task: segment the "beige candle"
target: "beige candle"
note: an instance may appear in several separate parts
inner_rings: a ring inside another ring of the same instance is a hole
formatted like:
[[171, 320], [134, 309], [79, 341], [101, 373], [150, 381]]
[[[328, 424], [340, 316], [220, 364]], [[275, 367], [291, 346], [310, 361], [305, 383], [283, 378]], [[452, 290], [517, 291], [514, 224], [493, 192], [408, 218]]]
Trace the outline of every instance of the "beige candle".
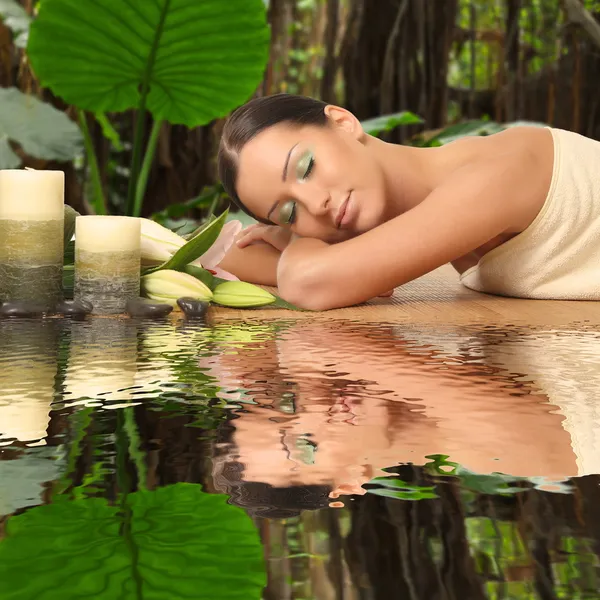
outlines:
[[140, 239], [141, 235], [140, 220], [136, 218], [116, 216], [81, 216], [76, 218], [75, 241], [75, 271], [74, 294], [75, 299], [84, 300], [93, 304], [93, 314], [124, 314], [127, 301], [131, 298], [137, 298], [140, 293]]
[[8, 301], [27, 302], [42, 306], [47, 310], [52, 310], [62, 297], [63, 233], [64, 225], [64, 173], [60, 171], [24, 170], [0, 170], [0, 302]]

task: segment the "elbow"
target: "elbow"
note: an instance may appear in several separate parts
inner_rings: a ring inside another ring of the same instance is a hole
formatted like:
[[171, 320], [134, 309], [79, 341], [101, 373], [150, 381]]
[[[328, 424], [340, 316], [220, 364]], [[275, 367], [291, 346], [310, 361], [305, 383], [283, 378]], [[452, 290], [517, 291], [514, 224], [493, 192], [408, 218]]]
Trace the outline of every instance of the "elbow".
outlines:
[[282, 299], [304, 310], [317, 311], [323, 311], [341, 307], [337, 303], [331, 288], [327, 283], [313, 276], [309, 270], [298, 270], [296, 274], [292, 275], [284, 273], [278, 273], [278, 291]]

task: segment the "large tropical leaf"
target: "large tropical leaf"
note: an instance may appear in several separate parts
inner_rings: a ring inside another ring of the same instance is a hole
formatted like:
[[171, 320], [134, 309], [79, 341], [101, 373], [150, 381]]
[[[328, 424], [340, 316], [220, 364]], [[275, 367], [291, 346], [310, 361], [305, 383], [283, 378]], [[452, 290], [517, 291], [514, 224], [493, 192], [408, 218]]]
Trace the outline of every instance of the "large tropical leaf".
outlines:
[[35, 72], [41, 83], [69, 103], [93, 112], [118, 112], [139, 106], [141, 88], [149, 84], [147, 107], [155, 118], [189, 126], [198, 126], [225, 115], [250, 97], [261, 80], [268, 56], [269, 34], [264, 3], [259, 0], [43, 0], [38, 17], [31, 26], [28, 53]]
[[29, 29], [31, 18], [23, 7], [15, 0], [0, 0], [0, 18], [13, 33], [15, 45], [20, 48], [24, 48], [27, 44]]
[[42, 159], [68, 161], [83, 153], [83, 138], [77, 125], [62, 112], [32, 96], [27, 95], [15, 88], [0, 88], [0, 169], [16, 168], [21, 164], [21, 160], [10, 147], [9, 140], [18, 143], [27, 155]]
[[384, 115], [363, 121], [361, 123], [365, 132], [371, 135], [376, 136], [383, 132], [387, 132], [392, 130], [399, 126], [422, 124], [425, 121], [417, 115], [409, 111], [404, 111], [397, 113]]
[[175, 484], [151, 492], [141, 491], [128, 495], [122, 508], [110, 505], [102, 498], [67, 501], [36, 507], [18, 516], [9, 518], [6, 528], [6, 538], [0, 541], [0, 597], [4, 600], [48, 600], [52, 599], [71, 600], [90, 598], [97, 600], [176, 600], [193, 598], [199, 600], [259, 600], [266, 581], [261, 546], [257, 531], [251, 520], [241, 509], [227, 504], [224, 496], [203, 493], [197, 484]]

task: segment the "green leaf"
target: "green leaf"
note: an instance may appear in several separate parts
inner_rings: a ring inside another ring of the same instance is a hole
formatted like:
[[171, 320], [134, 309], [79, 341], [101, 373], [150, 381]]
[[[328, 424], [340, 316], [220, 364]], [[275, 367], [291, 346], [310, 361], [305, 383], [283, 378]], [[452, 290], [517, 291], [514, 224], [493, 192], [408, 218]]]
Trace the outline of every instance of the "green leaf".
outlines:
[[269, 305], [261, 308], [281, 308], [290, 310], [301, 311], [305, 312], [308, 309], [303, 309], [296, 306], [284, 300], [275, 294], [276, 300]]
[[205, 284], [213, 292], [216, 286], [215, 279], [214, 275], [209, 271], [203, 268], [187, 264], [183, 269], [184, 272], [196, 278]]
[[64, 500], [31, 509], [7, 520], [5, 540], [0, 541], [0, 598], [10, 600], [50, 599], [73, 600], [84, 598], [99, 600], [152, 600], [193, 598], [199, 600], [260, 600], [266, 580], [261, 544], [254, 524], [243, 510], [226, 503], [226, 496], [202, 493], [199, 485], [180, 483], [151, 491], [141, 491], [128, 495], [121, 510], [100, 498], [69, 501]]
[[190, 211], [196, 209], [208, 208], [210, 206], [224, 194], [224, 189], [220, 183], [215, 185], [206, 186], [197, 197], [193, 198], [181, 203], [175, 203], [170, 205], [161, 211], [153, 214], [150, 218], [164, 225], [170, 220], [180, 218]]
[[115, 149], [120, 152], [124, 149], [118, 132], [115, 129], [111, 123], [108, 117], [105, 113], [97, 113], [94, 115], [96, 120], [101, 127], [104, 137], [110, 141]]
[[[49, 160], [69, 161], [83, 153], [83, 138], [79, 127], [62, 112], [32, 96], [27, 95], [15, 88], [0, 89], [0, 169], [14, 168], [20, 165], [22, 161], [11, 151], [7, 151], [7, 139], [19, 144], [25, 153], [32, 157]], [[19, 161], [15, 165], [15, 158]]]
[[65, 204], [64, 209], [64, 246], [66, 247], [69, 243], [74, 235], [76, 218], [78, 216], [82, 216], [70, 206]]
[[445, 128], [433, 138], [429, 142], [435, 141], [442, 145], [447, 144], [463, 137], [470, 136], [481, 136], [490, 135], [504, 130], [504, 127], [496, 122], [480, 120], [473, 120], [455, 124]]
[[7, 135], [0, 135], [0, 169], [13, 169], [18, 168], [21, 164], [21, 159], [12, 149]]
[[30, 32], [28, 54], [35, 73], [41, 83], [69, 103], [92, 112], [120, 112], [139, 106], [143, 91], [148, 84], [147, 108], [155, 119], [195, 127], [224, 116], [251, 96], [261, 81], [268, 58], [269, 38], [265, 7], [262, 0], [75, 0], [43, 0]]
[[13, 32], [15, 46], [22, 48], [26, 48], [30, 25], [32, 20], [24, 8], [15, 0], [0, 0], [0, 16], [5, 25]]
[[227, 218], [228, 209], [217, 218], [211, 222], [192, 238], [174, 254], [169, 260], [162, 264], [147, 270], [146, 273], [150, 273], [165, 269], [182, 270], [189, 264], [204, 254], [214, 243], [217, 239]]
[[409, 125], [420, 124], [424, 122], [422, 118], [411, 112], [407, 111], [401, 111], [403, 112], [385, 115], [363, 121], [362, 125], [365, 132], [371, 135], [376, 136], [383, 132], [388, 132], [401, 125]]

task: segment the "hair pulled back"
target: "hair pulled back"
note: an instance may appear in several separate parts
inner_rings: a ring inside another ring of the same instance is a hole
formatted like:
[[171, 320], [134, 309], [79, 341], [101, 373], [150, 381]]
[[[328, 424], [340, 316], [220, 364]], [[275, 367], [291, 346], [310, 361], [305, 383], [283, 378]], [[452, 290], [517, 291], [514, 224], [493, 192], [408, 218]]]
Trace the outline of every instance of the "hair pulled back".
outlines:
[[277, 124], [284, 123], [299, 127], [308, 125], [323, 126], [327, 125], [327, 117], [325, 113], [326, 103], [309, 97], [290, 94], [276, 94], [269, 96], [255, 98], [237, 109], [231, 114], [225, 124], [220, 142], [217, 161], [219, 178], [226, 192], [235, 204], [247, 214], [258, 221], [265, 223], [269, 222], [254, 215], [241, 201], [236, 190], [238, 173], [239, 157], [241, 151], [246, 144], [263, 131]]

